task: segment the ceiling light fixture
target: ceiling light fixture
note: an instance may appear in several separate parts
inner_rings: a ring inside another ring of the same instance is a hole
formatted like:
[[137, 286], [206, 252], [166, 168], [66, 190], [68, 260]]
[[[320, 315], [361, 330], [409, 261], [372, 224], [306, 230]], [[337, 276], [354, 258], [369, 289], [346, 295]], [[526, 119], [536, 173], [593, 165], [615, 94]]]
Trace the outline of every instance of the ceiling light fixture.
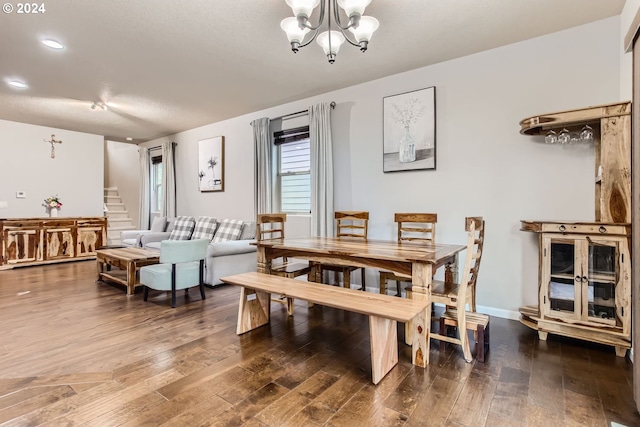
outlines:
[[7, 84], [15, 88], [21, 89], [25, 89], [29, 86], [25, 83], [21, 81], [17, 80], [9, 80], [8, 82], [7, 80]]
[[[379, 26], [378, 20], [368, 16], [362, 16], [366, 7], [370, 4], [372, 0], [284, 0], [292, 9], [295, 17], [285, 18], [281, 23], [281, 27], [286, 33], [293, 52], [297, 53], [299, 49], [308, 45], [315, 39], [323, 49], [328, 58], [329, 63], [333, 64], [340, 47], [345, 41], [354, 46], [359, 47], [362, 52], [366, 51], [372, 36]], [[310, 25], [309, 19], [313, 11], [320, 3], [320, 15], [317, 26]], [[348, 17], [348, 25], [342, 24], [338, 5]], [[327, 31], [317, 34], [325, 19], [325, 8], [327, 12]], [[356, 41], [352, 41], [345, 30], [350, 30]], [[312, 36], [308, 41], [304, 41], [306, 34], [311, 31]], [[332, 30], [332, 12], [335, 25], [339, 31]]]
[[91, 109], [95, 109], [96, 107], [100, 108], [105, 111], [109, 110], [108, 109], [107, 105], [101, 101], [96, 101], [91, 104]]
[[42, 40], [42, 43], [48, 47], [52, 48], [53, 49], [60, 50], [64, 49], [64, 45], [55, 40], [49, 39], [44, 39], [46, 40]]
[[126, 137], [126, 140], [129, 141], [133, 141], [133, 138], [131, 137]]

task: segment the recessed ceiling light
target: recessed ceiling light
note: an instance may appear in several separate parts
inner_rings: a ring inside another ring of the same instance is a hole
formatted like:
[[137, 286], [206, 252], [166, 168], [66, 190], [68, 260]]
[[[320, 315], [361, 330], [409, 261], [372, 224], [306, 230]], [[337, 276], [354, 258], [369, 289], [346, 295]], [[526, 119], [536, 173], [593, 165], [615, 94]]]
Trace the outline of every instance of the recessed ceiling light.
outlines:
[[133, 141], [133, 138], [131, 137], [127, 137], [126, 140], [129, 141]]
[[21, 81], [17, 80], [10, 80], [6, 82], [11, 86], [15, 88], [23, 89], [28, 88], [28, 85], [25, 83]]
[[59, 50], [64, 49], [64, 45], [63, 45], [57, 41], [50, 39], [44, 39], [46, 40], [42, 40], [42, 43], [50, 48]]

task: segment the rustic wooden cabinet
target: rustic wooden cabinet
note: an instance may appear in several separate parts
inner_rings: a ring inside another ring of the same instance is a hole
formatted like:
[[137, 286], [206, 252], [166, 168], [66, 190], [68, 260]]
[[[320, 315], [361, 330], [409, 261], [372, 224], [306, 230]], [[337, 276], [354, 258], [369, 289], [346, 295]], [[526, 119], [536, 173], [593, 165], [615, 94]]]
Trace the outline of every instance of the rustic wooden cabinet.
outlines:
[[631, 345], [631, 285], [630, 224], [596, 222], [592, 223], [522, 221], [522, 230], [539, 233], [540, 260], [539, 267], [539, 305], [521, 308], [521, 322], [538, 330], [540, 339], [546, 340], [548, 332], [615, 346], [617, 355], [623, 356]]
[[13, 219], [0, 219], [0, 269], [12, 268], [16, 266], [21, 266], [61, 262], [80, 259], [95, 258], [95, 248], [105, 245], [106, 241], [107, 218], [103, 217], [79, 217], [75, 218], [35, 218]]

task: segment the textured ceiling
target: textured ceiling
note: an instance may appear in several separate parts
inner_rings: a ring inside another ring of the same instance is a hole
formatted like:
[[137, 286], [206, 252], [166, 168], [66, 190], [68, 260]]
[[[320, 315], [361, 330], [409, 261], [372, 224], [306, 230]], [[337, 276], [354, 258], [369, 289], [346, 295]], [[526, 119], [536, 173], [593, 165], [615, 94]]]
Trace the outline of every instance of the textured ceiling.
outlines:
[[[0, 81], [18, 77], [29, 84], [29, 89], [17, 90], [0, 83], [0, 119], [29, 123], [103, 135], [116, 141], [131, 137], [140, 142], [378, 78], [546, 34], [619, 14], [625, 0], [373, 0], [365, 14], [376, 17], [381, 23], [365, 54], [350, 46], [343, 46], [334, 65], [330, 65], [316, 42], [294, 55], [278, 22], [292, 13], [283, 0], [193, 0], [185, 1], [153, 0], [56, 0], [45, 2], [46, 13], [28, 15], [13, 13], [0, 15]], [[61, 51], [50, 50], [39, 42], [43, 38], [57, 39], [67, 47]], [[92, 101], [109, 102], [109, 111], [88, 108]]]

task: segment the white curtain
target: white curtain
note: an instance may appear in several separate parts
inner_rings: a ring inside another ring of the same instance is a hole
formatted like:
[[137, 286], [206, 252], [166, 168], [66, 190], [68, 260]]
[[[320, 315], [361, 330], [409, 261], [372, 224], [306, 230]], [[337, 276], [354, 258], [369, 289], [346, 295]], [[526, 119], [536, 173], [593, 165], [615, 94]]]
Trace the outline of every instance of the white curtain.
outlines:
[[148, 149], [140, 146], [139, 151], [140, 188], [139, 207], [139, 229], [144, 230], [148, 230], [150, 227], [150, 158]]
[[334, 211], [333, 198], [333, 164], [331, 130], [331, 108], [329, 103], [321, 103], [309, 107], [309, 128], [311, 152], [311, 236], [333, 236]]
[[255, 172], [256, 182], [255, 189], [255, 200], [256, 214], [267, 213], [272, 213], [272, 144], [270, 130], [270, 118], [264, 117], [251, 122], [253, 129], [254, 136]]
[[162, 144], [162, 159], [163, 164], [162, 183], [162, 188], [164, 193], [162, 199], [162, 203], [161, 216], [176, 217], [176, 185], [175, 162], [175, 147], [176, 143], [172, 142], [166, 142]]

